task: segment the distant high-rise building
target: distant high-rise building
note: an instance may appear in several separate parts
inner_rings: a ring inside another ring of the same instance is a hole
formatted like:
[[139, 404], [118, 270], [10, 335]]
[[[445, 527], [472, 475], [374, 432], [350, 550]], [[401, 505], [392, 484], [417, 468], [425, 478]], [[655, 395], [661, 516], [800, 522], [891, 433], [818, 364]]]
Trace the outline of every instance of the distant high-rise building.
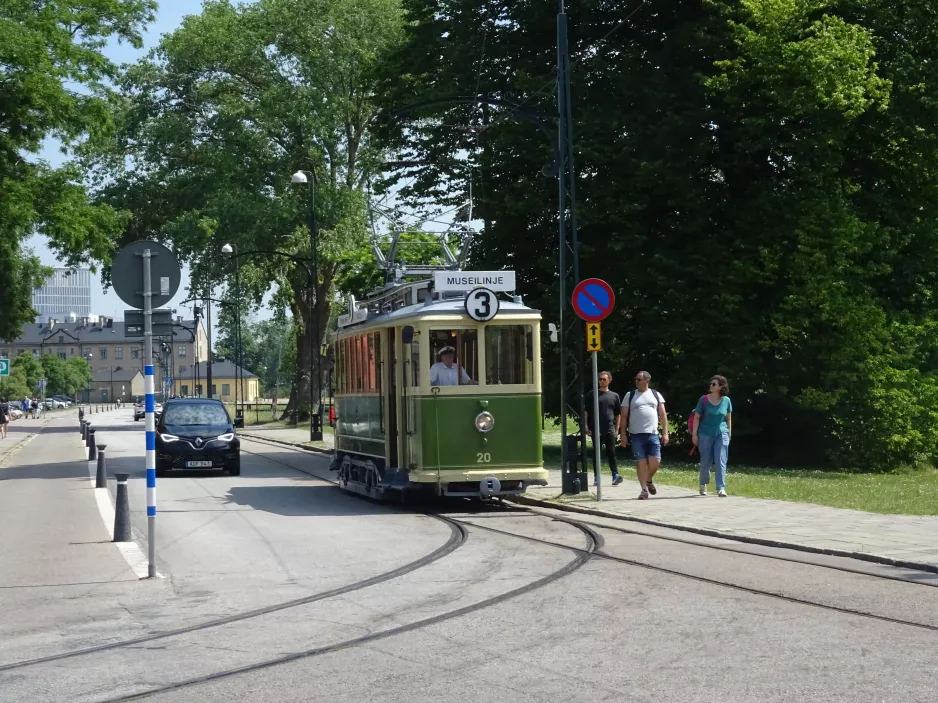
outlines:
[[74, 269], [56, 268], [54, 274], [49, 277], [43, 286], [34, 290], [32, 294], [32, 306], [37, 312], [36, 322], [45, 322], [51, 317], [62, 321], [90, 316], [91, 310], [91, 271], [87, 269]]

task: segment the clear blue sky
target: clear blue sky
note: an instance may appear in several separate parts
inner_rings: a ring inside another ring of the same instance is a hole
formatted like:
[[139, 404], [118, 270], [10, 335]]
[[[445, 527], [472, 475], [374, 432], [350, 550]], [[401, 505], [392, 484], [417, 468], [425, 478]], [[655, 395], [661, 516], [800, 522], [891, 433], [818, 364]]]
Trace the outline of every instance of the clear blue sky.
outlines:
[[[112, 60], [118, 63], [131, 63], [141, 58], [160, 41], [161, 35], [171, 32], [180, 25], [182, 19], [185, 15], [199, 13], [202, 4], [193, 0], [161, 0], [156, 15], [156, 20], [148, 26], [143, 36], [145, 45], [139, 51], [127, 44], [111, 43], [105, 51], [106, 55]], [[122, 320], [124, 311], [127, 307], [111, 289], [105, 293], [98, 277], [93, 277], [91, 296], [92, 313], [111, 316]], [[28, 241], [27, 246], [31, 247], [45, 265], [54, 266], [60, 265], [55, 253], [49, 249], [46, 238], [42, 235], [35, 235]], [[39, 157], [53, 165], [58, 165], [66, 158], [61, 152], [61, 143], [48, 139]], [[179, 293], [166, 307], [173, 307], [188, 297], [183, 288], [189, 284], [188, 268], [184, 267]], [[190, 314], [179, 309], [179, 314]]]

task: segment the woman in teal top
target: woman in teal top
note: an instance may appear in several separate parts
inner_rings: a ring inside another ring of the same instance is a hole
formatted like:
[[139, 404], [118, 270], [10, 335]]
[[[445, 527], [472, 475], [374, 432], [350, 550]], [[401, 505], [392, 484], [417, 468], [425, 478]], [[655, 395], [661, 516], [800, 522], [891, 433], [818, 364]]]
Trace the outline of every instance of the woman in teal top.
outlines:
[[725, 377], [717, 375], [711, 378], [708, 395], [701, 397], [695, 409], [695, 417], [692, 441], [699, 449], [701, 458], [700, 465], [700, 495], [705, 495], [710, 476], [710, 465], [715, 467], [717, 492], [719, 497], [726, 497], [725, 485], [728, 451], [732, 429], [732, 404], [728, 395], [728, 383]]

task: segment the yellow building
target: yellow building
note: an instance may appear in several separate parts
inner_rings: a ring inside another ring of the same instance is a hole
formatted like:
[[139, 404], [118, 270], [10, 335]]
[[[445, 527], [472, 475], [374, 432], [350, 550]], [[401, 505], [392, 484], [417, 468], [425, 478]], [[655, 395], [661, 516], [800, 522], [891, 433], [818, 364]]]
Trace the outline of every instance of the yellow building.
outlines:
[[129, 402], [145, 393], [144, 375], [138, 368], [131, 368], [125, 369], [119, 366], [111, 370], [93, 372], [93, 378], [88, 389], [80, 389], [79, 396], [84, 402], [97, 403], [112, 403], [119, 399]]
[[[254, 403], [259, 395], [258, 377], [249, 371], [242, 369], [239, 375], [239, 368], [232, 361], [219, 360], [212, 363], [212, 390], [211, 397], [219, 399], [227, 403], [235, 403], [236, 395], [239, 401], [245, 403]], [[207, 362], [203, 361], [177, 373], [174, 383], [174, 393], [183, 397], [208, 397]]]

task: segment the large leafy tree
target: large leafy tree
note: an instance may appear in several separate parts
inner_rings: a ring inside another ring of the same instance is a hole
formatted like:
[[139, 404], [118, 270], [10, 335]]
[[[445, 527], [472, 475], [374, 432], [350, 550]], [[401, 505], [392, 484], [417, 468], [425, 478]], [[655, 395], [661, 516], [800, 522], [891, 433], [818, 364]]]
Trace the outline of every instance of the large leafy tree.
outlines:
[[48, 272], [35, 256], [22, 248], [23, 241], [37, 230], [47, 235], [52, 246], [66, 262], [75, 263], [91, 258], [105, 261], [111, 253], [111, 236], [120, 230], [121, 218], [110, 206], [89, 203], [80, 171], [69, 165], [55, 170], [36, 157], [44, 139], [54, 136], [67, 146], [107, 128], [109, 112], [101, 94], [107, 83], [118, 75], [118, 69], [101, 51], [107, 41], [115, 39], [141, 45], [140, 29], [151, 17], [156, 4], [153, 0], [0, 0], [0, 279], [3, 290], [3, 304], [0, 308], [0, 338], [13, 339], [34, 315], [29, 298]]
[[[569, 1], [582, 274], [605, 277], [617, 288], [617, 311], [605, 326], [606, 363], [626, 378], [646, 367], [669, 396], [672, 412], [692, 407], [712, 372], [730, 376], [738, 417], [735, 445], [767, 459], [885, 464], [938, 459], [938, 383], [934, 337], [938, 198], [934, 177], [938, 155], [938, 88], [929, 71], [938, 58], [938, 21], [927, 5], [903, 0], [758, 0], [623, 4], [609, 0]], [[556, 320], [557, 239], [553, 184], [541, 177], [551, 146], [513, 111], [469, 106], [427, 114], [403, 127], [388, 122], [384, 134], [415, 176], [412, 197], [441, 196], [437, 184], [454, 178], [473, 183], [479, 211], [489, 225], [473, 255], [480, 266], [514, 266], [530, 300]], [[543, 3], [502, 3], [491, 0], [406, 0], [408, 40], [389, 67], [383, 93], [389, 109], [422, 99], [479, 94], [522, 103], [524, 108], [554, 115], [554, 7]], [[547, 373], [549, 399], [557, 396]]]
[[[237, 5], [221, 1], [206, 2], [200, 15], [187, 17], [180, 29], [166, 36], [150, 57], [129, 69], [116, 105], [120, 124], [119, 137], [100, 151], [98, 162], [103, 201], [134, 213], [124, 238], [158, 237], [171, 242], [178, 256], [192, 264], [196, 288], [203, 289], [226, 278], [231, 289], [234, 277], [234, 260], [219, 253], [223, 244], [230, 242], [238, 253], [255, 252], [240, 258], [243, 310], [274, 288], [274, 306], [291, 312], [296, 324], [297, 363], [291, 405], [308, 398], [310, 355], [320, 345], [309, 332], [313, 320], [322, 336], [330, 316], [334, 285], [356, 261], [345, 256], [367, 241], [364, 185], [378, 164], [367, 134], [375, 88], [373, 76], [385, 53], [400, 40], [401, 22], [398, 0], [264, 0]], [[291, 185], [291, 175], [300, 169], [315, 175], [315, 214], [319, 233], [317, 278], [310, 293], [309, 186]]]

